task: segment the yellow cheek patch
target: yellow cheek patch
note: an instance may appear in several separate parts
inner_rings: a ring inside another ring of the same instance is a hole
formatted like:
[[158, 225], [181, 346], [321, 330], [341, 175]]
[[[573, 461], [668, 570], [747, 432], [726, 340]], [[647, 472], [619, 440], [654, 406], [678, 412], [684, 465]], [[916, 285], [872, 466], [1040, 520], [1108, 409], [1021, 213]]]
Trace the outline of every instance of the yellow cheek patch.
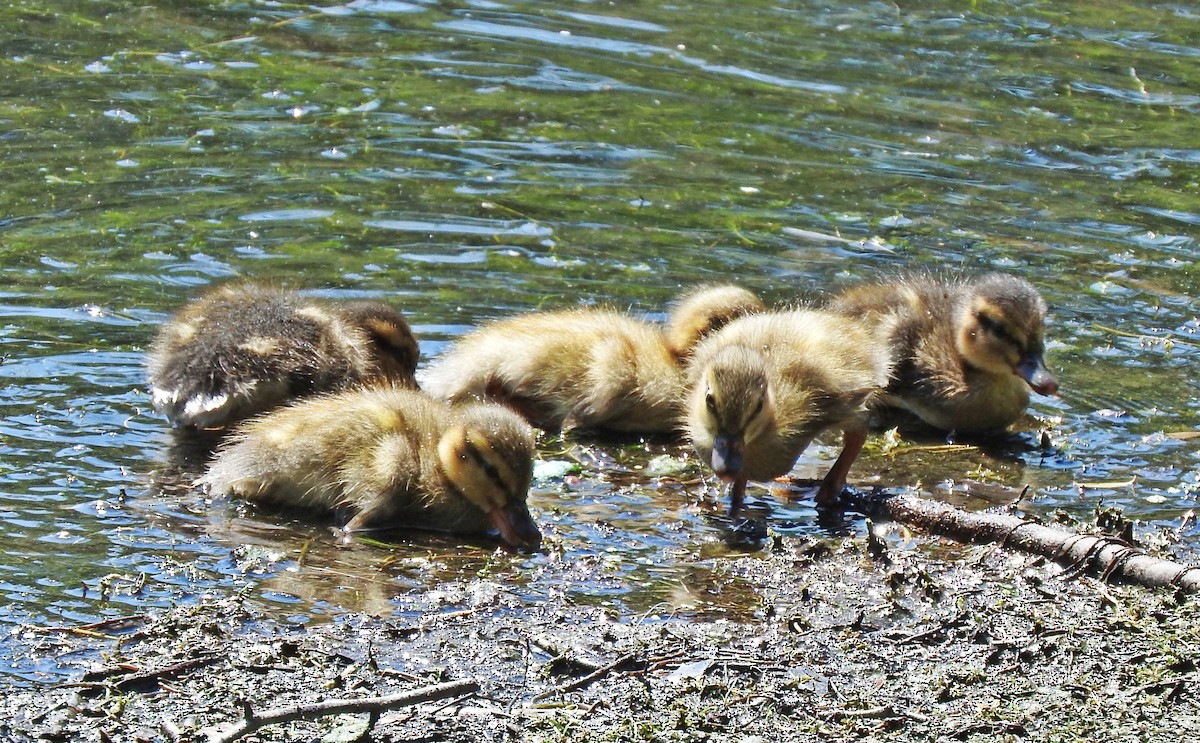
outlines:
[[472, 430], [465, 433], [464, 444], [479, 470], [479, 473], [491, 487], [488, 490], [489, 500], [498, 507], [504, 505], [512, 492], [517, 477], [511, 466], [504, 456], [494, 448], [490, 439], [481, 432]]
[[1001, 307], [993, 303], [982, 300], [975, 303], [974, 309], [976, 322], [991, 335], [1003, 342], [1016, 348], [1017, 353], [1022, 353], [1027, 345], [1027, 336], [1010, 321], [1010, 315]]
[[451, 464], [456, 462], [463, 447], [463, 434], [461, 430], [451, 430], [443, 434], [439, 441], [437, 446], [439, 459], [442, 463], [444, 471], [449, 472], [451, 468]]

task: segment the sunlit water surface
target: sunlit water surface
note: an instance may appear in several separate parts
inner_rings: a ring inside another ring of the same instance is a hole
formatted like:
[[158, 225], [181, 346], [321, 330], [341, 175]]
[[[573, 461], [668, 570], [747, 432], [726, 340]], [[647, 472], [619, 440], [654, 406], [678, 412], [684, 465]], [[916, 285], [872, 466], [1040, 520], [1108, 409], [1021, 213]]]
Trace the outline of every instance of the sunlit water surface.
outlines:
[[[543, 553], [513, 556], [487, 544], [416, 535], [393, 546], [336, 547], [329, 527], [206, 497], [189, 486], [203, 464], [180, 451], [144, 392], [144, 348], [167, 314], [214, 280], [265, 276], [334, 297], [387, 297], [411, 316], [427, 361], [480, 321], [532, 309], [607, 302], [657, 320], [679, 290], [705, 281], [737, 281], [775, 303], [811, 298], [854, 279], [906, 268], [1017, 272], [1040, 286], [1052, 308], [1048, 357], [1062, 384], [1059, 398], [1037, 398], [1016, 440], [983, 450], [939, 451], [874, 437], [851, 482], [914, 489], [977, 507], [1010, 495], [1030, 484], [1022, 509], [1044, 517], [1059, 509], [1085, 521], [1101, 503], [1140, 521], [1139, 533], [1197, 562], [1200, 540], [1194, 517], [1198, 479], [1196, 241], [1200, 187], [1200, 16], [1186, 4], [978, 3], [965, 15], [942, 3], [641, 3], [403, 2], [359, 0], [342, 5], [119, 3], [60, 4], [20, 0], [1, 17], [3, 209], [0, 213], [0, 344], [4, 407], [0, 424], [1, 622], [67, 626], [241, 591], [268, 614], [303, 623], [342, 613], [451, 609], [479, 601], [479, 585], [496, 586], [524, 603], [554, 598], [609, 607], [616, 615], [754, 616], [757, 601], [721, 570], [728, 557], [719, 488], [682, 446], [544, 439], [531, 505], [547, 536]], [[821, 521], [804, 491], [751, 490], [783, 539], [863, 532], [860, 517]], [[804, 454], [795, 474], [818, 478], [836, 452], [832, 438]], [[40, 678], [5, 639], [2, 663], [15, 678]], [[1046, 430], [1054, 450], [1036, 448]]]

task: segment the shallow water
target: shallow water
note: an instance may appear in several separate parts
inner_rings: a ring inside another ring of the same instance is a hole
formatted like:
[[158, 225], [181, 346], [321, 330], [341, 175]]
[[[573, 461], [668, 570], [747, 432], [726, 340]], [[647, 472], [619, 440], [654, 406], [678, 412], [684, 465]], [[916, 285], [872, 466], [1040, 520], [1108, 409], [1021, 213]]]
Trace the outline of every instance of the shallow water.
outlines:
[[[72, 624], [240, 591], [278, 618], [310, 622], [348, 609], [387, 612], [416, 595], [429, 610], [471, 604], [469, 578], [493, 581], [531, 602], [555, 595], [627, 616], [649, 613], [754, 615], [754, 602], [724, 570], [720, 494], [682, 447], [544, 440], [541, 459], [579, 464], [577, 473], [539, 478], [530, 501], [548, 536], [545, 553], [526, 557], [437, 537], [338, 550], [325, 527], [206, 498], [187, 486], [199, 467], [172, 454], [171, 432], [149, 406], [142, 366], [145, 346], [167, 314], [211, 282], [235, 276], [269, 277], [331, 296], [393, 299], [412, 318], [426, 361], [478, 322], [520, 310], [608, 302], [654, 318], [682, 287], [732, 278], [776, 303], [808, 298], [851, 280], [903, 268], [1015, 271], [1039, 285], [1052, 308], [1048, 359], [1061, 381], [1060, 397], [1035, 399], [1023, 437], [999, 448], [952, 451], [890, 447], [877, 435], [851, 482], [922, 489], [982, 507], [988, 498], [964, 494], [964, 482], [990, 484], [1001, 499], [1032, 485], [1023, 509], [1045, 517], [1059, 509], [1086, 520], [1100, 503], [1117, 506], [1184, 559], [1200, 558], [1194, 513], [1200, 482], [1197, 408], [1196, 196], [1200, 189], [1199, 15], [1184, 4], [980, 3], [964, 14], [935, 3], [689, 3], [353, 2], [337, 5], [88, 2], [64, 13], [56, 3], [23, 0], [1, 17], [0, 150], [6, 182], [2, 199], [0, 514], [4, 515], [0, 623]], [[862, 532], [860, 519], [821, 523], [805, 493], [751, 491], [783, 538]], [[795, 474], [817, 477], [835, 452], [831, 441], [806, 453]], [[16, 677], [38, 677], [4, 646], [4, 662]], [[1045, 428], [1055, 448], [1048, 456], [1031, 445]]]

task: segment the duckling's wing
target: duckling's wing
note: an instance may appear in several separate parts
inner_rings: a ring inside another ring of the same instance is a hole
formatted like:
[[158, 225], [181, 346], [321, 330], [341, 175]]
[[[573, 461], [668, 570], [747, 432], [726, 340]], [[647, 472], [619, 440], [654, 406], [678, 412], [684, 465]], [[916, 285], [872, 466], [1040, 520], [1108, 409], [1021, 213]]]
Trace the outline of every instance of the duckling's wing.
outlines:
[[343, 460], [337, 470], [342, 506], [350, 508], [355, 514], [345, 526], [346, 531], [354, 531], [372, 526], [395, 525], [396, 514], [413, 509], [419, 497], [422, 466], [420, 446], [415, 437], [408, 431], [396, 431], [382, 435], [368, 446], [352, 453]]

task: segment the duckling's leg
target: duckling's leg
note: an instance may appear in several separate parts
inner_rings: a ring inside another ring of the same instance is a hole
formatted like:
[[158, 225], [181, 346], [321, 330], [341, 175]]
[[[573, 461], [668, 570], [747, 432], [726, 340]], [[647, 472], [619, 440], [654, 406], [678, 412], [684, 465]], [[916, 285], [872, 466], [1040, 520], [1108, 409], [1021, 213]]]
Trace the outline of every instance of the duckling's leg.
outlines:
[[867, 429], [863, 427], [845, 428], [843, 436], [843, 450], [827, 474], [817, 492], [815, 500], [818, 505], [830, 505], [836, 503], [845, 485], [851, 467], [864, 445], [867, 438]]
[[387, 528], [391, 509], [385, 503], [389, 496], [387, 492], [382, 491], [372, 496], [364, 496], [374, 503], [359, 511], [343, 526], [338, 530], [337, 543], [341, 546], [346, 546], [353, 543], [355, 534], [370, 530]]

